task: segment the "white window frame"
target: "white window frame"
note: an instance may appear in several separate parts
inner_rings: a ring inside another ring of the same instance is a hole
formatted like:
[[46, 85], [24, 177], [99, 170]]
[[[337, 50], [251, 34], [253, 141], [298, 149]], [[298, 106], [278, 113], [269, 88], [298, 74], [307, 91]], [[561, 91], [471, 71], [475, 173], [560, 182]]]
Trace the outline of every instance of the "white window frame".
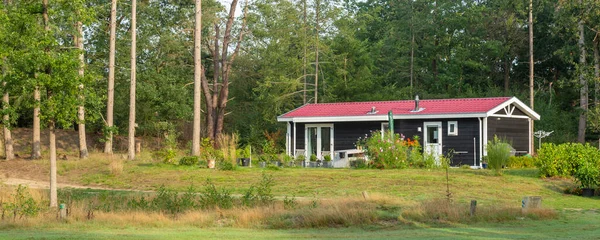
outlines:
[[[456, 121], [448, 121], [447, 126], [448, 132], [448, 136], [458, 136], [458, 122]], [[451, 125], [454, 125], [454, 131], [451, 131]]]
[[[381, 136], [382, 140], [385, 138], [386, 134], [387, 131], [389, 134], [389, 122], [382, 122], [381, 125]], [[386, 132], [386, 128], [387, 126], [387, 130]]]

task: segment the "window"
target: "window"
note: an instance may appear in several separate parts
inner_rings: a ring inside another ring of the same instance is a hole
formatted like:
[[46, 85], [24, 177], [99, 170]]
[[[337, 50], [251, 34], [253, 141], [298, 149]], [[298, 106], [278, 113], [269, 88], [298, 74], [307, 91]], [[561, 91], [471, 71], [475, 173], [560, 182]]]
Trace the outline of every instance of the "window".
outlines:
[[458, 128], [457, 121], [448, 121], [448, 136], [457, 136], [458, 134]]

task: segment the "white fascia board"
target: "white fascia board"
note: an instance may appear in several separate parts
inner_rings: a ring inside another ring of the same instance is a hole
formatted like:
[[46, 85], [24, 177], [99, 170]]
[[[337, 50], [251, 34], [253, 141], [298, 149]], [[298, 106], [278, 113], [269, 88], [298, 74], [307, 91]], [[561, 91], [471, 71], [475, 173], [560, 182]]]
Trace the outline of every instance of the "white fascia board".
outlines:
[[488, 111], [486, 116], [491, 116], [505, 107], [511, 104], [514, 104], [521, 110], [531, 118], [534, 120], [540, 120], [540, 115], [538, 114], [530, 108], [525, 104], [515, 97], [512, 97], [512, 98], [499, 105], [492, 109], [492, 110]]
[[[388, 119], [387, 115], [372, 115], [370, 116], [348, 116], [326, 117], [301, 117], [285, 118], [279, 117], [276, 119], [280, 122], [286, 122], [291, 121], [299, 123], [316, 122], [350, 122], [373, 121], [387, 121]], [[423, 114], [417, 115], [393, 115], [393, 119], [448, 119], [467, 118], [471, 118], [486, 117], [486, 113], [470, 113], [466, 114], [437, 114], [427, 115]]]

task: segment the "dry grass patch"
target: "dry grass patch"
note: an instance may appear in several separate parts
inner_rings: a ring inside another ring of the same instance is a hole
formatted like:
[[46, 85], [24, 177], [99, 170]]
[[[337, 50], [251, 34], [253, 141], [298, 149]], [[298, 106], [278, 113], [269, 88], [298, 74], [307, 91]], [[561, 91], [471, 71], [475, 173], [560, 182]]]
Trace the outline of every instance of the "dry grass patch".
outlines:
[[446, 199], [434, 199], [423, 202], [412, 208], [407, 209], [402, 212], [402, 218], [408, 220], [421, 223], [444, 224], [466, 223], [485, 222], [505, 222], [523, 219], [527, 218], [536, 220], [547, 219], [555, 219], [558, 215], [555, 210], [549, 209], [537, 209], [531, 210], [526, 213], [522, 212], [521, 208], [512, 206], [500, 205], [479, 205], [474, 216], [470, 216], [470, 205], [467, 203], [462, 203], [450, 202]]

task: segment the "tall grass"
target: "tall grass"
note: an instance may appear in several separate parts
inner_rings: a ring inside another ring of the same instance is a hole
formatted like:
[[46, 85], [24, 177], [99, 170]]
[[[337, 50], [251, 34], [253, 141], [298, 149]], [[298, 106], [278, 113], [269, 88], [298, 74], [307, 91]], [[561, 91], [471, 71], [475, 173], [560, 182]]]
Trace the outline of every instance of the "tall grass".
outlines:
[[500, 175], [502, 167], [506, 165], [510, 156], [511, 152], [510, 152], [512, 148], [510, 144], [504, 139], [499, 138], [495, 135], [493, 139], [487, 143], [487, 147], [488, 167], [493, 170]]
[[217, 139], [217, 145], [219, 148], [221, 152], [223, 157], [223, 161], [226, 162], [230, 163], [234, 166], [238, 165], [237, 164], [237, 157], [236, 155], [239, 138], [240, 137], [236, 134], [230, 134], [232, 135], [225, 134], [221, 134]]

